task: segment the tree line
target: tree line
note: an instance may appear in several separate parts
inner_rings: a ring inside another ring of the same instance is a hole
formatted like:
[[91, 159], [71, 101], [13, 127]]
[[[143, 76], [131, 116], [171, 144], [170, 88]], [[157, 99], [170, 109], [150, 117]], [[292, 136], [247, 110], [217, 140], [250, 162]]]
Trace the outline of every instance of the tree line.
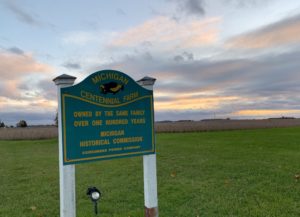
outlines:
[[[24, 120], [20, 120], [16, 125], [16, 127], [27, 127], [28, 126], [26, 121]], [[13, 128], [14, 126], [13, 125], [9, 126], [4, 123], [4, 122], [0, 120], [0, 128], [8, 127]]]
[[[27, 127], [28, 125], [26, 121], [24, 120], [20, 120], [15, 126], [18, 127], [22, 127], [20, 128], [24, 127]], [[9, 126], [7, 125], [0, 119], [0, 128], [6, 128], [4, 127], [9, 128], [13, 128], [14, 126], [12, 125]], [[58, 113], [56, 113], [56, 115], [54, 119], [54, 125], [57, 126], [58, 126]]]

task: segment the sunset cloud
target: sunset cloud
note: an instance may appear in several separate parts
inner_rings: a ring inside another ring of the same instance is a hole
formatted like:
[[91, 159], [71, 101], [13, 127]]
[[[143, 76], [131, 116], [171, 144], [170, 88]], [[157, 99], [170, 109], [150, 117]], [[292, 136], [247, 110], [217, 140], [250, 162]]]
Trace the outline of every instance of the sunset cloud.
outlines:
[[19, 90], [20, 81], [16, 79], [17, 80], [7, 80], [6, 82], [0, 81], [0, 86], [1, 96], [5, 96], [8, 99], [20, 99], [21, 97], [21, 92]]
[[241, 116], [264, 116], [262, 117], [269, 116], [279, 116], [277, 117], [283, 116], [296, 115], [300, 115], [300, 109], [296, 110], [283, 110], [277, 109], [279, 110], [267, 109], [262, 109], [260, 110], [254, 109], [252, 110], [241, 110], [234, 113], [234, 115]]
[[53, 124], [56, 111], [57, 111], [57, 101], [52, 101], [41, 99], [28, 100], [24, 99], [12, 99], [5, 97], [0, 96], [0, 119], [6, 123], [4, 124], [11, 125], [15, 125], [20, 120], [26, 120], [29, 125], [35, 124], [39, 124], [44, 123]]
[[39, 108], [43, 108], [43, 111], [53, 111], [55, 110], [57, 105], [57, 101], [55, 100], [46, 100], [42, 98], [35, 98], [35, 100], [34, 101], [25, 99], [25, 98], [21, 100], [22, 99], [13, 99], [6, 97], [0, 97], [0, 107], [2, 112], [9, 112], [22, 110], [23, 112], [27, 111], [28, 112], [32, 112]]
[[47, 73], [52, 72], [54, 71], [53, 67], [50, 66], [46, 64], [40, 63], [34, 59], [32, 55], [30, 54], [19, 55], [17, 54], [5, 52], [0, 52], [0, 78], [2, 79], [6, 79], [13, 80], [20, 77], [20, 76], [27, 75], [31, 73]]
[[239, 97], [231, 96], [214, 96], [210, 97], [201, 97], [193, 98], [181, 97], [177, 97], [174, 99], [169, 101], [163, 100], [165, 101], [156, 101], [155, 103], [155, 107], [158, 111], [167, 110], [177, 111], [188, 110], [215, 110], [219, 109], [226, 104], [229, 104], [237, 100], [239, 100]]
[[[300, 64], [299, 60], [300, 56], [300, 52], [296, 51], [277, 55], [266, 55], [257, 59], [253, 58], [243, 58], [245, 59], [234, 58], [227, 60], [211, 61], [210, 59], [200, 60], [185, 57], [182, 53], [182, 61], [176, 61], [172, 59], [161, 59], [153, 57], [152, 59], [146, 59], [141, 55], [132, 56], [106, 65], [102, 65], [102, 68], [117, 68], [122, 71], [131, 73], [129, 74], [139, 80], [144, 75], [157, 78], [154, 88], [155, 102], [155, 108], [157, 112], [159, 120], [164, 119], [172, 119], [171, 116], [180, 117], [184, 119], [184, 115], [197, 117], [197, 119], [205, 118], [215, 113], [224, 118], [233, 117], [248, 117], [256, 117], [255, 110], [263, 111], [272, 108], [275, 114], [264, 112], [265, 116], [259, 117], [274, 117], [283, 115], [275, 111], [284, 110], [300, 110], [299, 102], [300, 98], [296, 95], [300, 90], [299, 86], [300, 78]], [[244, 112], [237, 113], [236, 111], [244, 111]]]
[[[33, 113], [40, 113], [40, 111], [53, 113], [56, 109], [57, 103], [53, 96], [53, 93], [56, 89], [54, 84], [51, 91], [48, 87], [50, 82], [52, 83], [50, 78], [53, 77], [54, 68], [47, 64], [42, 63], [38, 61], [30, 54], [25, 52], [19, 48], [13, 47], [8, 49], [0, 51], [0, 93], [1, 91], [0, 100], [0, 118], [5, 119], [12, 116], [15, 111], [15, 117], [19, 116], [18, 113], [24, 113], [28, 114]], [[47, 83], [39, 79], [48, 79]]]
[[184, 22], [178, 22], [172, 19], [163, 16], [159, 16], [147, 21], [140, 25], [132, 28], [124, 32], [122, 32], [117, 36], [113, 40], [110, 45], [117, 47], [119, 46], [124, 47], [129, 47], [139, 45], [145, 42], [151, 43], [152, 45], [161, 46], [161, 45], [166, 46], [171, 45], [176, 47], [177, 46], [183, 48], [191, 47], [195, 46], [198, 47], [210, 45], [218, 41], [218, 32], [219, 34], [218, 26], [222, 19], [216, 17], [212, 18], [208, 18], [203, 20], [192, 20]]
[[226, 42], [226, 46], [230, 48], [249, 49], [258, 49], [269, 48], [296, 43], [300, 43], [300, 37], [299, 39], [300, 31], [300, 15], [297, 15], [277, 22], [267, 26], [265, 26], [257, 30], [250, 32], [244, 34], [233, 38]]

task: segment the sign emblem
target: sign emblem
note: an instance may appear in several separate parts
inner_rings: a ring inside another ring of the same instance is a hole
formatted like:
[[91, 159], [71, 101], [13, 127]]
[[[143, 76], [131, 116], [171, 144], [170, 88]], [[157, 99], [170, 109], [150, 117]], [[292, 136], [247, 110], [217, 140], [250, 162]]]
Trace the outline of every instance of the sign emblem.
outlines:
[[100, 87], [101, 93], [105, 94], [110, 93], [115, 94], [122, 90], [124, 90], [124, 84], [120, 84], [116, 82], [108, 82], [110, 83], [102, 84]]

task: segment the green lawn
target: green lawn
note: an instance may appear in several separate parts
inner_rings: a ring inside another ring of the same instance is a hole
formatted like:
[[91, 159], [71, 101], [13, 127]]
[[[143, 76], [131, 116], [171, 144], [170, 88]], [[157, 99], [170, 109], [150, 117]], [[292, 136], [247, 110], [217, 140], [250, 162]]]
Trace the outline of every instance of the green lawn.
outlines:
[[[300, 181], [295, 178], [295, 174], [300, 174], [300, 128], [285, 128], [283, 129], [272, 129], [233, 131], [193, 133], [157, 134], [157, 148], [159, 211], [161, 217], [270, 217], [300, 217]], [[32, 217], [59, 216], [58, 163], [57, 140], [39, 140], [37, 141], [0, 141], [0, 217]], [[131, 158], [82, 164], [76, 166], [77, 217], [93, 216], [93, 206], [85, 194], [88, 186], [94, 185], [100, 188], [103, 193], [103, 197], [100, 203], [100, 216], [107, 217], [143, 217], [143, 188], [142, 157]]]

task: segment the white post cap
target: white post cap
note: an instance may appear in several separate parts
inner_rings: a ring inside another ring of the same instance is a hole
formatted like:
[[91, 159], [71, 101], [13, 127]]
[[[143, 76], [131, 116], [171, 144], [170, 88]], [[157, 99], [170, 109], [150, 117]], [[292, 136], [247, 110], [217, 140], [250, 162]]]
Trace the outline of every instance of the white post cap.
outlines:
[[156, 79], [151, 77], [145, 76], [145, 77], [137, 81], [138, 84], [142, 86], [154, 85], [154, 84], [156, 80]]
[[74, 83], [76, 79], [76, 77], [65, 74], [63, 74], [53, 79], [53, 81], [54, 81], [56, 85], [61, 85], [65, 84], [70, 85], [74, 84]]

